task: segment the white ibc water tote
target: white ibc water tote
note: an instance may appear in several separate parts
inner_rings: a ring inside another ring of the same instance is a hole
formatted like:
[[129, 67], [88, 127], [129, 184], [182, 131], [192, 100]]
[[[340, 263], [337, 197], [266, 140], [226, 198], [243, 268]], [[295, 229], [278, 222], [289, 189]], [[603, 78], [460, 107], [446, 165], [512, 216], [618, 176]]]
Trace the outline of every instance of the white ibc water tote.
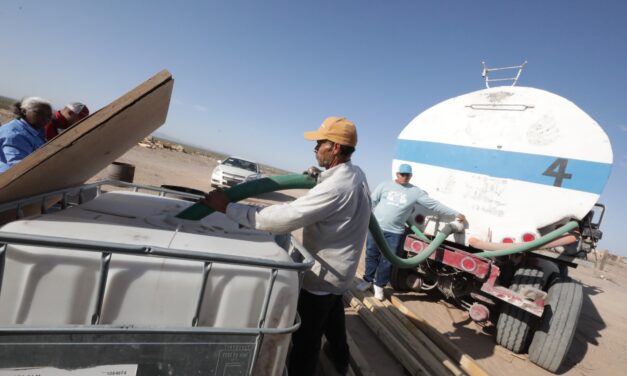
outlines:
[[[609, 177], [613, 158], [610, 142], [604, 131], [591, 117], [570, 101], [553, 93], [533, 88], [512, 86], [488, 88], [443, 101], [420, 114], [403, 129], [398, 138], [393, 171], [402, 163], [409, 163], [413, 168], [412, 183], [427, 191], [434, 198], [466, 215], [468, 224], [465, 234], [456, 236], [454, 240], [467, 245], [470, 238], [491, 242], [522, 242], [537, 238], [545, 227], [570, 218], [581, 219], [593, 208]], [[426, 233], [433, 232], [435, 227], [427, 211], [422, 212], [427, 218]]]

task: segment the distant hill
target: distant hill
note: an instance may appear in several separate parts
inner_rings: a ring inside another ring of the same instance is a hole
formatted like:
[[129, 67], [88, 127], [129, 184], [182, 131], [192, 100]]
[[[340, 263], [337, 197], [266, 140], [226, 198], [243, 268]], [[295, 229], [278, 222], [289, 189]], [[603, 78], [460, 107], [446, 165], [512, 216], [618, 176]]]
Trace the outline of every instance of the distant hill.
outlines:
[[15, 115], [11, 112], [13, 111], [6, 110], [2, 108], [0, 108], [0, 125], [3, 124], [7, 123], [15, 118]]
[[13, 104], [18, 101], [15, 99], [2, 96], [0, 96], [0, 109], [5, 109], [11, 111], [13, 107]]
[[[173, 137], [159, 132], [154, 132], [152, 137], [166, 144], [177, 144], [183, 146], [186, 152], [195, 153], [211, 157], [216, 160], [225, 160], [230, 154], [208, 150], [198, 146], [188, 144]], [[271, 176], [274, 175], [279, 175], [292, 174], [292, 172], [267, 165], [261, 164], [264, 174]]]

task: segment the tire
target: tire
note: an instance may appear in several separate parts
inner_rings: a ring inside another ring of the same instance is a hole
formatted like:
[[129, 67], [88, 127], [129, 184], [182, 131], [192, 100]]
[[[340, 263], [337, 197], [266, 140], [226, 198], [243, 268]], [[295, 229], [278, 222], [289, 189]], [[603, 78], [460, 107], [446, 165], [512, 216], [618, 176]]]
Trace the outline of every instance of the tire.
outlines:
[[531, 342], [529, 349], [529, 358], [532, 362], [549, 371], [556, 372], [566, 357], [571, 346], [577, 327], [581, 311], [583, 300], [582, 286], [568, 277], [560, 276], [553, 282], [548, 291], [547, 302], [541, 322]]
[[[530, 313], [510, 304], [504, 303], [498, 318], [496, 332], [496, 342], [500, 345], [515, 353], [521, 353], [525, 351], [530, 341], [533, 328], [538, 319]], [[519, 268], [515, 273], [509, 288], [517, 293], [524, 287], [532, 287], [541, 289], [544, 273], [541, 268]]]
[[410, 272], [410, 269], [403, 269], [399, 268], [392, 264], [392, 268], [390, 278], [390, 284], [395, 291], [402, 292], [409, 291], [411, 287], [407, 284], [407, 278]]

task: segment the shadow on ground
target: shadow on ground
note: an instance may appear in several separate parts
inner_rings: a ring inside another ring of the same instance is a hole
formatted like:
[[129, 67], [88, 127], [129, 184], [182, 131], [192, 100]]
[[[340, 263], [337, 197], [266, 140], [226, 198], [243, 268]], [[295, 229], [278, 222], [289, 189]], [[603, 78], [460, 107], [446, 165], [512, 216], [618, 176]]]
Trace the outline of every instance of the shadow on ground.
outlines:
[[601, 336], [600, 332], [607, 326], [596, 307], [589, 297], [604, 292], [598, 287], [582, 284], [583, 290], [583, 300], [582, 309], [577, 329], [569, 352], [564, 362], [558, 371], [560, 375], [574, 367], [584, 359], [590, 345], [598, 346], [599, 343], [597, 339]]

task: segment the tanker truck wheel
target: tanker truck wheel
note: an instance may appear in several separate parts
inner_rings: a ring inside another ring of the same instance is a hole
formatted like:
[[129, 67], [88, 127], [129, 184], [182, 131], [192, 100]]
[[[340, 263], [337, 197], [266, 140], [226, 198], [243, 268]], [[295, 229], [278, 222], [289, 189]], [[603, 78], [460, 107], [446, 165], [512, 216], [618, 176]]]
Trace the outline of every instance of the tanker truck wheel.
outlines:
[[[528, 312], [509, 304], [504, 304], [498, 318], [496, 332], [496, 339], [497, 343], [515, 353], [520, 353], [524, 352], [530, 340], [537, 318]], [[516, 270], [509, 289], [518, 292], [525, 287], [532, 287], [542, 289], [543, 270], [539, 268], [529, 267], [525, 267]]]
[[552, 372], [556, 372], [564, 360], [573, 341], [582, 307], [583, 297], [582, 286], [569, 277], [559, 276], [554, 281], [548, 291], [547, 301], [540, 324], [534, 335], [529, 348], [529, 359], [534, 363]]

